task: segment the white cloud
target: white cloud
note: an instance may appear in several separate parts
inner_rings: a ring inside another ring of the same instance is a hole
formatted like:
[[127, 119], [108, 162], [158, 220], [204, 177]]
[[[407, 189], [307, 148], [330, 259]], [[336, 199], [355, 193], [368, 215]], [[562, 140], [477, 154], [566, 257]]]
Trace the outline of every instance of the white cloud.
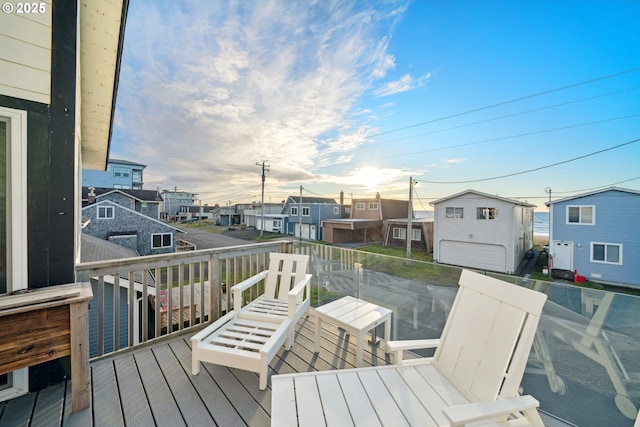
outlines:
[[396, 81], [388, 82], [384, 85], [373, 92], [376, 97], [383, 97], [423, 87], [425, 86], [427, 81], [431, 78], [431, 73], [428, 73], [416, 79], [412, 77], [408, 72]]
[[367, 112], [356, 109], [356, 101], [378, 78], [395, 65], [393, 56], [386, 52], [390, 28], [397, 17], [386, 10], [377, 10], [368, 5], [321, 2], [198, 2], [181, 4], [143, 1], [130, 4], [111, 155], [148, 164], [144, 180], [150, 185], [193, 187], [184, 189], [199, 192], [214, 186], [244, 186], [259, 179], [255, 161], [267, 160], [271, 165], [271, 177], [281, 177], [284, 186], [287, 177], [314, 178], [309, 172], [323, 165], [349, 161], [352, 152], [377, 130], [366, 124]]

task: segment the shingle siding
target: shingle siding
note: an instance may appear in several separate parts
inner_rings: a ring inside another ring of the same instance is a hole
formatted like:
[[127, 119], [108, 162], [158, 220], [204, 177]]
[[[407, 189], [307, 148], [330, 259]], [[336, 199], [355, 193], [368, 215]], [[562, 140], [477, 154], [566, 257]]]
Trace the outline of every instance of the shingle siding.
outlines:
[[[123, 208], [118, 204], [107, 201], [91, 205], [83, 208], [83, 216], [91, 219], [90, 222], [82, 231], [92, 236], [104, 239], [120, 234], [137, 235], [135, 250], [141, 255], [151, 255], [174, 252], [175, 248], [175, 229], [158, 221], [147, 219], [144, 215]], [[152, 249], [152, 235], [157, 233], [168, 233], [172, 234], [172, 246], [165, 248], [160, 248]], [[114, 206], [114, 210], [115, 217], [112, 219], [103, 219], [97, 218], [97, 206]], [[110, 240], [115, 243], [119, 243], [117, 238]], [[130, 241], [123, 246], [131, 247]]]

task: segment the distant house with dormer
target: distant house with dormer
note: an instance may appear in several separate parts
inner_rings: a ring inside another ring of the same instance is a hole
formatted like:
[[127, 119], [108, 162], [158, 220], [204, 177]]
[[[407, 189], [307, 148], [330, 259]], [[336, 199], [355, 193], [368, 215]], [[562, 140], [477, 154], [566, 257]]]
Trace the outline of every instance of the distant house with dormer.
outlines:
[[112, 201], [154, 219], [159, 219], [161, 207], [163, 200], [160, 194], [154, 190], [142, 190], [122, 189], [104, 188], [82, 187], [82, 205], [83, 207], [93, 203], [108, 200]]
[[349, 218], [340, 218], [323, 220], [321, 225], [323, 230], [323, 235], [322, 240], [328, 243], [335, 243], [358, 242], [364, 243], [381, 242], [383, 238], [383, 232], [384, 220], [396, 218], [406, 218], [408, 213], [408, 200], [383, 199], [378, 194], [373, 198], [363, 198], [353, 199], [350, 208], [350, 214]]
[[468, 190], [431, 202], [434, 207], [434, 261], [455, 265], [511, 274], [515, 271], [533, 245], [533, 213], [535, 206], [521, 201], [484, 193], [473, 190]]
[[342, 217], [342, 207], [332, 198], [301, 196], [289, 196], [286, 200], [282, 210], [286, 222], [285, 229], [287, 234], [291, 234], [295, 237], [311, 240], [322, 240], [322, 221], [326, 220], [339, 219]]
[[184, 232], [179, 229], [109, 199], [89, 204], [82, 208], [83, 226], [82, 232], [101, 239], [107, 240], [136, 251], [140, 255], [151, 255], [175, 252], [176, 248], [176, 234]]

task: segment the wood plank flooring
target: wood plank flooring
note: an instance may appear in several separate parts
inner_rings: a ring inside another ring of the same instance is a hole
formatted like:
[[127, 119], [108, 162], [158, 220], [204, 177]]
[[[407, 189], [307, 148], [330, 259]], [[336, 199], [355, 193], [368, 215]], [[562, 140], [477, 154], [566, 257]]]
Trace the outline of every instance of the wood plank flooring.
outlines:
[[[92, 407], [71, 416], [70, 381], [0, 404], [0, 426], [110, 426], [257, 426], [270, 426], [271, 389], [258, 390], [258, 374], [206, 363], [198, 376], [191, 375], [191, 337], [195, 331], [91, 362], [92, 384]], [[298, 322], [295, 343], [290, 351], [281, 350], [271, 364], [272, 374], [348, 368], [355, 367], [355, 339], [329, 324], [323, 323], [321, 352], [314, 354], [314, 316], [310, 315]], [[381, 347], [365, 345], [364, 366], [387, 364], [389, 356], [385, 355], [383, 343]], [[380, 330], [378, 336], [384, 333]]]

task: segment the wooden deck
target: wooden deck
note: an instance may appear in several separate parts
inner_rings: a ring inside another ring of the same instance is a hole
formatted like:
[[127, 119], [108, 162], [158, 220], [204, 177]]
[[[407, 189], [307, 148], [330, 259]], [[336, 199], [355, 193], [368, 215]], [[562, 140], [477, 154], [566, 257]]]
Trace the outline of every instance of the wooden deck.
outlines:
[[[271, 389], [258, 390], [258, 374], [204, 363], [199, 375], [191, 376], [191, 360], [190, 337], [196, 330], [155, 343], [139, 347], [91, 362], [92, 386], [92, 401], [90, 408], [71, 416], [70, 382], [65, 383], [0, 404], [0, 426], [225, 426], [270, 426]], [[313, 354], [315, 317], [310, 315], [298, 322], [295, 343], [290, 351], [281, 350], [271, 364], [272, 374], [355, 367], [356, 351], [355, 338], [323, 322], [321, 353]], [[384, 344], [380, 347], [364, 344], [364, 366], [387, 364], [389, 356], [384, 353]]]

